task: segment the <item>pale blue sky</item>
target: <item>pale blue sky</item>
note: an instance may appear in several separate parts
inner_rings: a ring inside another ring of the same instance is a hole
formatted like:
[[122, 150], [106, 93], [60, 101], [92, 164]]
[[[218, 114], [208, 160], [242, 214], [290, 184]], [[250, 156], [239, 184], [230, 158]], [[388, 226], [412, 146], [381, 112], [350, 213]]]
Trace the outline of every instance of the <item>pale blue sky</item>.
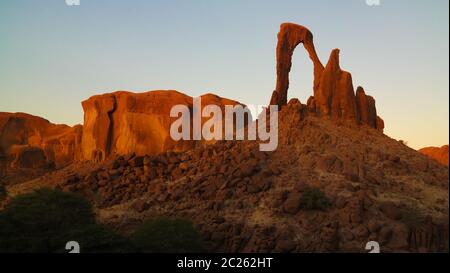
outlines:
[[[381, 7], [370, 7], [362, 0], [268, 1], [260, 0], [81, 0], [81, 6], [67, 6], [64, 0], [1, 0], [0, 5], [0, 111], [15, 112], [21, 111], [45, 117], [53, 122], [71, 124], [82, 123], [83, 114], [80, 102], [95, 94], [119, 90], [142, 91], [160, 89], [175, 89], [193, 96], [211, 92], [249, 104], [267, 104], [275, 84], [275, 56], [276, 36], [281, 22], [293, 22], [307, 26], [315, 34], [315, 42], [321, 62], [326, 63], [332, 48], [341, 48], [341, 67], [352, 73], [355, 87], [361, 85], [377, 99], [378, 112], [385, 119], [387, 135], [399, 139], [404, 139], [414, 148], [447, 144], [449, 137], [449, 62], [449, 0], [381, 0]], [[312, 93], [312, 65], [301, 47], [295, 52], [289, 97], [299, 97], [303, 103]]]

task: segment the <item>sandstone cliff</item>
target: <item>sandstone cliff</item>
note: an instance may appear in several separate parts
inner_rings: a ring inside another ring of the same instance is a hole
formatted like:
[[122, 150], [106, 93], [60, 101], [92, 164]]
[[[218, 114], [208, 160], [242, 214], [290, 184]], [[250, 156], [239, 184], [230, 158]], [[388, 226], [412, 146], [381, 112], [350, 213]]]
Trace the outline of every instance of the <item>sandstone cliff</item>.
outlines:
[[[185, 150], [193, 147], [194, 141], [174, 141], [170, 136], [170, 126], [177, 118], [170, 118], [170, 110], [175, 105], [185, 105], [192, 109], [193, 105], [193, 98], [177, 91], [169, 90], [167, 91], [151, 91], [143, 93], [134, 93], [122, 91], [113, 93], [94, 96], [82, 102], [84, 113], [84, 123], [82, 143], [82, 157], [87, 160], [102, 161], [114, 154], [126, 155], [133, 153], [140, 155], [154, 155], [169, 150]], [[238, 105], [238, 102], [216, 96], [212, 94], [201, 95], [202, 107], [209, 104], [219, 105], [224, 110], [224, 105]]]
[[0, 112], [0, 158], [3, 153], [3, 161], [9, 161], [3, 164], [9, 167], [20, 168], [31, 168], [42, 167], [51, 165], [62, 166], [70, 163], [77, 159], [81, 145], [81, 139], [82, 129], [81, 125], [70, 127], [66, 125], [59, 125], [53, 124], [42, 118], [23, 113], [8, 113]]

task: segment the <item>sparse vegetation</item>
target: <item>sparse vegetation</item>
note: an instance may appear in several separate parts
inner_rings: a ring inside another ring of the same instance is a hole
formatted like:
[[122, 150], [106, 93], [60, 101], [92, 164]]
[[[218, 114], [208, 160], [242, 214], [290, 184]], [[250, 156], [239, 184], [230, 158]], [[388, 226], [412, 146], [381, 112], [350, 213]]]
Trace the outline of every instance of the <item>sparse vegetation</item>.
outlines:
[[160, 218], [143, 224], [140, 228], [137, 229], [133, 236], [133, 241], [136, 246], [141, 252], [160, 253], [187, 253], [200, 252], [204, 249], [202, 240], [190, 221], [182, 219], [174, 219]]
[[416, 228], [420, 226], [424, 223], [426, 218], [425, 216], [419, 209], [415, 208], [410, 208], [410, 209], [403, 211], [402, 215], [401, 220], [408, 228]]
[[302, 209], [311, 210], [324, 210], [330, 207], [331, 206], [331, 202], [325, 194], [320, 189], [313, 187], [306, 187], [302, 192], [301, 198], [300, 201], [300, 206]]
[[11, 200], [0, 214], [0, 252], [14, 253], [21, 252], [65, 252], [65, 246], [68, 241], [76, 241], [82, 246], [82, 252], [111, 252], [120, 251], [130, 246], [126, 240], [107, 228], [96, 223], [92, 208], [88, 201], [77, 195], [56, 190], [46, 189], [41, 189], [34, 192], [18, 196]]

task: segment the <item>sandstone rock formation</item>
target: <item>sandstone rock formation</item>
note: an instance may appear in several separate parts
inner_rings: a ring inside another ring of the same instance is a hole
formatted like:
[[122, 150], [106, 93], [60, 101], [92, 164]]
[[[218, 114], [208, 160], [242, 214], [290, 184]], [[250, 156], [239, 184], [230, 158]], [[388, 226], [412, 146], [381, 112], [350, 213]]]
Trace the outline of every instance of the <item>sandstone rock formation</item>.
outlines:
[[373, 97], [366, 95], [364, 90], [362, 87], [358, 87], [356, 91], [356, 108], [358, 115], [359, 120], [362, 124], [366, 124], [370, 126], [370, 127], [384, 129], [384, 124], [382, 122], [381, 118], [377, 117], [377, 112], [375, 104], [375, 100]]
[[291, 69], [292, 61], [292, 55], [297, 45], [303, 43], [306, 50], [314, 66], [314, 96], [309, 99], [307, 104], [310, 110], [316, 113], [320, 116], [329, 117], [333, 119], [342, 119], [349, 120], [357, 124], [363, 124], [379, 130], [383, 132], [384, 126], [384, 121], [377, 115], [374, 97], [367, 96], [361, 86], [357, 91], [355, 96], [351, 73], [341, 70], [339, 62], [339, 50], [334, 48], [325, 67], [324, 68], [316, 53], [313, 41], [313, 35], [308, 29], [302, 26], [290, 23], [285, 23], [280, 26], [280, 31], [278, 35], [277, 54], [277, 78], [276, 89], [273, 93], [270, 103], [272, 105], [277, 105], [281, 107], [287, 104], [287, 93], [289, 86], [289, 73]]
[[441, 147], [428, 147], [420, 149], [419, 152], [433, 159], [446, 166], [449, 166], [449, 145], [445, 145]]
[[[94, 96], [82, 102], [84, 113], [84, 123], [82, 145], [82, 155], [84, 159], [100, 162], [114, 154], [125, 155], [133, 153], [140, 155], [154, 155], [169, 150], [185, 150], [195, 144], [191, 141], [174, 141], [170, 136], [170, 126], [177, 118], [170, 118], [170, 110], [175, 105], [187, 105], [191, 110], [193, 106], [193, 97], [171, 90], [167, 91], [151, 91], [143, 93], [134, 93], [122, 91], [113, 93]], [[209, 104], [219, 105], [224, 112], [224, 105], [238, 105], [238, 102], [222, 98], [212, 94], [201, 95], [202, 107]]]
[[45, 155], [44, 150], [40, 148], [27, 145], [13, 145], [10, 149], [9, 154], [15, 159], [10, 163], [10, 167], [17, 169], [40, 169], [48, 167], [47, 159]]
[[[8, 113], [0, 112], [0, 152], [8, 162], [9, 167], [21, 167], [30, 166], [31, 168], [46, 165], [40, 163], [44, 155], [46, 164], [60, 166], [66, 165], [74, 161], [77, 157], [79, 153], [78, 151], [81, 147], [81, 141], [82, 127], [79, 125], [72, 127], [65, 125], [59, 125], [53, 124], [42, 118], [22, 113]], [[39, 163], [29, 162], [39, 158]]]
[[357, 115], [355, 97], [351, 74], [345, 71], [341, 70], [339, 62], [339, 49], [334, 49], [331, 54], [323, 73], [317, 90], [314, 94], [316, 101], [316, 109], [319, 115], [324, 116], [328, 116], [337, 119], [343, 119], [358, 120]]
[[[70, 172], [48, 175], [42, 182], [84, 195], [96, 206], [100, 220], [123, 232], [131, 230], [143, 221], [160, 217], [180, 217], [192, 220], [213, 252], [365, 252], [364, 246], [369, 241], [379, 241], [383, 252], [448, 252], [448, 168], [428, 158], [369, 127], [342, 126], [333, 121], [309, 114], [307, 107], [294, 99], [281, 110], [279, 118], [279, 148], [273, 152], [260, 152], [256, 141], [221, 141], [186, 151], [175, 152], [169, 151], [149, 156], [114, 156], [102, 163], [92, 164], [89, 171], [77, 171], [68, 167]], [[309, 187], [319, 189], [328, 199], [330, 205], [320, 209], [305, 208], [304, 194]]]
[[313, 41], [313, 34], [305, 27], [290, 23], [285, 23], [281, 25], [278, 35], [277, 52], [277, 79], [276, 90], [273, 95], [271, 104], [281, 106], [287, 104], [287, 91], [289, 87], [289, 74], [292, 64], [292, 56], [295, 49], [302, 42], [314, 66], [314, 91], [318, 88], [322, 72], [324, 68], [316, 53]]

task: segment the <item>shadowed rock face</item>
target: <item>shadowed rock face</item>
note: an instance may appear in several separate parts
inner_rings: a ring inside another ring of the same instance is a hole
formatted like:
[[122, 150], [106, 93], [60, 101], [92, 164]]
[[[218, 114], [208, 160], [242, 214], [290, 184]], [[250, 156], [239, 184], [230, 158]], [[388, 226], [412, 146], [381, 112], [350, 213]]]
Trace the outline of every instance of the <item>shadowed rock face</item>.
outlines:
[[[66, 125], [59, 125], [53, 124], [42, 118], [22, 113], [2, 113], [0, 115], [0, 158], [3, 153], [3, 161], [16, 162], [15, 166], [19, 168], [23, 166], [31, 165], [25, 162], [27, 158], [37, 158], [41, 161], [43, 155], [47, 164], [62, 166], [72, 162], [77, 159], [79, 153], [78, 150], [81, 146], [81, 139], [82, 129], [81, 125], [70, 127]], [[37, 166], [41, 167], [46, 164], [36, 163], [30, 168]]]
[[377, 116], [374, 97], [367, 96], [362, 88], [358, 89], [355, 96], [351, 73], [341, 70], [339, 62], [339, 49], [334, 49], [331, 53], [328, 62], [324, 68], [316, 53], [313, 41], [313, 35], [308, 29], [302, 26], [290, 23], [285, 23], [280, 26], [280, 31], [278, 35], [277, 54], [277, 77], [276, 90], [273, 92], [270, 104], [277, 105], [281, 107], [287, 104], [287, 93], [289, 86], [289, 74], [292, 64], [292, 56], [295, 49], [302, 42], [314, 66], [314, 96], [309, 99], [307, 105], [310, 110], [320, 116], [327, 117], [334, 119], [342, 119], [349, 120], [357, 124], [363, 124], [379, 130], [383, 132], [384, 127], [384, 123], [382, 119]]
[[46, 168], [48, 163], [47, 164], [47, 159], [44, 152], [41, 148], [37, 147], [33, 147], [28, 145], [15, 145], [11, 147], [10, 152], [14, 159], [11, 163], [11, 167], [17, 169], [39, 169]]
[[[377, 123], [382, 121], [383, 120], [379, 121], [377, 117], [377, 112], [375, 104], [375, 100], [373, 97], [369, 96], [366, 95], [364, 90], [362, 87], [358, 87], [356, 93], [356, 102], [357, 112], [359, 115], [359, 120], [362, 124], [366, 124], [370, 126], [370, 127], [377, 128], [382, 127], [381, 124], [377, 124]], [[383, 126], [384, 128], [384, 123]]]
[[[192, 147], [194, 141], [174, 141], [170, 136], [170, 128], [172, 123], [179, 118], [170, 118], [170, 111], [174, 105], [187, 105], [191, 110], [193, 105], [193, 98], [177, 91], [170, 90], [166, 91], [151, 91], [143, 93], [134, 93], [122, 91], [113, 93], [94, 96], [82, 102], [84, 113], [84, 127], [82, 143], [82, 157], [87, 160], [102, 161], [114, 154], [124, 155], [134, 153], [138, 155], [152, 155], [171, 150], [185, 150]], [[212, 104], [220, 106], [224, 112], [224, 105], [238, 105], [238, 102], [226, 99], [210, 94], [202, 95], [202, 106]], [[202, 122], [209, 119], [205, 118]]]

